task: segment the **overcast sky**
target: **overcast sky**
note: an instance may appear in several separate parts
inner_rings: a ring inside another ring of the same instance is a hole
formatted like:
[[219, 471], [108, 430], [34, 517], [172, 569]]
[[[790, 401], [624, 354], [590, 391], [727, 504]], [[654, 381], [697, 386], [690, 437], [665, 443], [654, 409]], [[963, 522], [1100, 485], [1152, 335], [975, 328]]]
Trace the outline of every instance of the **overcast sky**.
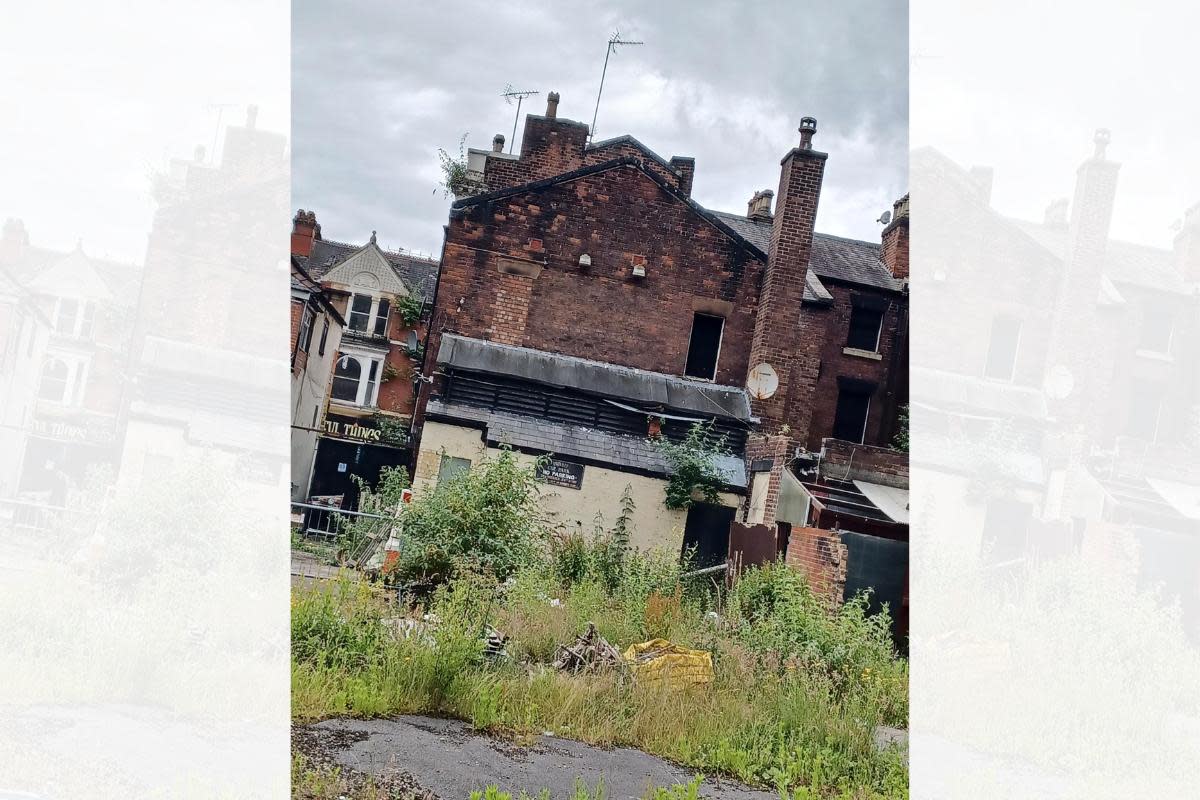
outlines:
[[[1108, 13], [1101, 3], [1082, 11], [1077, 3], [1052, 4], [1031, 0], [984, 4], [931, 0], [915, 5], [912, 22], [913, 146], [933, 145], [963, 166], [986, 165], [995, 168], [992, 206], [1009, 215], [1039, 221], [1052, 199], [1072, 196], [1077, 166], [1093, 152], [1093, 131], [1104, 126], [1112, 131], [1107, 157], [1121, 163], [1112, 226], [1112, 237], [1169, 248], [1174, 235], [1170, 225], [1200, 198], [1200, 160], [1195, 156], [1200, 110], [1191, 93], [1192, 76], [1181, 67], [1182, 54], [1193, 52], [1200, 11], [1196, 5], [1156, 0], [1123, 6], [1120, 13]], [[912, 211], [920, 226], [919, 196]]]
[[875, 240], [881, 227], [874, 220], [907, 190], [908, 42], [907, 3], [833, 0], [737, 2], [469, 2], [450, 4], [375, 0], [333, 4], [330, 0], [296, 0], [293, 12], [293, 206], [315, 210], [326, 238], [361, 243], [376, 229], [382, 245], [439, 254], [449, 202], [439, 190], [438, 147], [456, 153], [460, 136], [469, 132], [468, 147], [487, 148], [498, 131], [511, 140], [515, 109], [500, 97], [506, 86], [541, 91], [522, 106], [517, 149], [526, 111], [543, 114], [548, 91], [560, 92], [559, 117], [591, 122], [608, 37], [615, 31], [646, 44], [621, 48], [610, 60], [595, 138], [631, 134], [662, 156], [685, 155], [697, 158], [693, 197], [709, 208], [742, 213], [756, 189], [777, 189], [781, 156], [797, 143], [799, 118], [810, 114], [819, 120], [814, 146], [829, 153], [817, 227], [824, 232]]

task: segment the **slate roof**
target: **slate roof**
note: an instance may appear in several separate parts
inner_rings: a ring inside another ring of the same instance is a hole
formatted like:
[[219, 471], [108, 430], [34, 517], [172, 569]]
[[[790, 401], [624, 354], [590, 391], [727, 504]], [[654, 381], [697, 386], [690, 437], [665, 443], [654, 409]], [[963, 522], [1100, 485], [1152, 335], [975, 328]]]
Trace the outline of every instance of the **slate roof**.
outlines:
[[[892, 291], [902, 291], [903, 283], [894, 278], [882, 260], [880, 244], [815, 232], [810, 261], [810, 273], [815, 273], [818, 277]], [[726, 212], [713, 212], [749, 241], [765, 253], [769, 251], [772, 223], [768, 221], [758, 221]], [[810, 284], [809, 289], [818, 295], [818, 290]], [[825, 291], [822, 285], [819, 291]]]
[[[1103, 268], [1104, 274], [1111, 282], [1171, 293], [1188, 294], [1189, 290], [1178, 269], [1173, 251], [1139, 244], [1114, 240], [1109, 240], [1106, 246]], [[1066, 260], [1069, 248], [1069, 230], [1065, 227], [1049, 227], [1043, 224], [1010, 218], [1005, 218], [1011, 223], [1058, 258]]]
[[23, 247], [17, 256], [6, 261], [5, 265], [14, 279], [26, 286], [36, 280], [38, 276], [70, 258], [84, 258], [112, 295], [114, 305], [130, 305], [136, 301], [142, 274], [141, 267], [133, 264], [118, 262], [86, 254], [78, 246], [74, 252], [56, 251], [28, 245]]
[[437, 355], [437, 363], [477, 373], [512, 376], [552, 386], [577, 389], [627, 402], [638, 402], [662, 406], [669, 409], [747, 421], [751, 419], [749, 396], [743, 388], [659, 373], [526, 348], [500, 344], [453, 334], [444, 334]]
[[[380, 249], [406, 285], [427, 301], [432, 301], [434, 290], [438, 279], [439, 265], [437, 261], [405, 253], [384, 250]], [[301, 266], [312, 277], [319, 280], [335, 266], [362, 248], [362, 246], [327, 240], [314, 240], [312, 253], [309, 257], [297, 259]]]
[[[670, 466], [656, 447], [648, 440], [641, 437], [618, 435], [585, 427], [554, 423], [543, 420], [433, 399], [427, 405], [427, 417], [434, 420], [467, 421], [483, 425], [488, 443], [494, 445], [506, 444], [516, 448], [624, 468], [663, 477], [670, 475]], [[744, 460], [736, 456], [720, 456], [714, 464], [730, 488], [745, 489], [747, 482]]]

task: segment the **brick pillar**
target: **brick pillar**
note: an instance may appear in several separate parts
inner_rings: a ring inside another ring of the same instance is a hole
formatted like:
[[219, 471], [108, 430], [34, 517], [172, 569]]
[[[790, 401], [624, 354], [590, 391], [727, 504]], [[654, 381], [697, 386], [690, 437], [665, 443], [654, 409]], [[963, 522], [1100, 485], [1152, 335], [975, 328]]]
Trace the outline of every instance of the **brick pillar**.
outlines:
[[[776, 523], [782, 472], [786, 469], [791, 451], [791, 443], [789, 437], [782, 435], [751, 435], [747, 442], [745, 453], [752, 484], [755, 474], [766, 471], [769, 475], [763, 518], [751, 521], [773, 527]], [[766, 470], [755, 467], [767, 467], [767, 461], [771, 464]]]
[[909, 194], [894, 203], [892, 220], [882, 231], [882, 258], [895, 278], [906, 281], [909, 277]]
[[781, 162], [781, 175], [770, 243], [768, 263], [763, 280], [751, 350], [750, 369], [762, 363], [771, 364], [779, 378], [779, 388], [771, 398], [755, 402], [755, 412], [761, 417], [764, 433], [779, 433], [787, 425], [787, 433], [794, 441], [806, 442], [812, 415], [812, 405], [818, 374], [821, 338], [803, 330], [801, 310], [826, 155], [811, 149], [811, 137], [815, 129], [815, 120], [806, 117], [801, 128], [801, 146], [788, 153]]
[[793, 527], [790, 535], [786, 557], [786, 564], [803, 572], [815, 595], [826, 599], [833, 607], [840, 605], [844, 597], [847, 565], [847, 548], [841, 540], [839, 532], [806, 527]]

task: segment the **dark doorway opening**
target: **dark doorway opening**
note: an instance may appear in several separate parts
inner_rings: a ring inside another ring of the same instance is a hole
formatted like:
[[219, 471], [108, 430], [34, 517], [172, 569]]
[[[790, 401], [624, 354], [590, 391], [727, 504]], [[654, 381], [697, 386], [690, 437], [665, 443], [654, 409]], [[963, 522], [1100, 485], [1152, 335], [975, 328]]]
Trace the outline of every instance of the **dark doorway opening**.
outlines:
[[374, 488], [378, 482], [381, 469], [385, 467], [408, 467], [411, 456], [408, 450], [362, 444], [327, 438], [321, 438], [318, 445], [309, 497], [343, 495], [342, 509], [357, 510], [359, 490], [351, 476], [358, 476], [369, 486]]
[[698, 503], [689, 508], [684, 533], [683, 550], [685, 554], [695, 547], [692, 568], [697, 569], [719, 565], [728, 558], [730, 527], [737, 509], [732, 507]]

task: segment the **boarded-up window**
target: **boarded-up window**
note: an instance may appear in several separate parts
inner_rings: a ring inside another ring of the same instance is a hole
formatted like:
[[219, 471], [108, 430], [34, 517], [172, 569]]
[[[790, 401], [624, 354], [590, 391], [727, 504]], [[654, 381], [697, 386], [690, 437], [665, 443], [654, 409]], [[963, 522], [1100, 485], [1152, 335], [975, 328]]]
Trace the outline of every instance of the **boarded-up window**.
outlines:
[[688, 355], [685, 370], [687, 376], [709, 379], [713, 379], [715, 375], [722, 335], [724, 319], [720, 317], [706, 314], [696, 313], [693, 319]]

